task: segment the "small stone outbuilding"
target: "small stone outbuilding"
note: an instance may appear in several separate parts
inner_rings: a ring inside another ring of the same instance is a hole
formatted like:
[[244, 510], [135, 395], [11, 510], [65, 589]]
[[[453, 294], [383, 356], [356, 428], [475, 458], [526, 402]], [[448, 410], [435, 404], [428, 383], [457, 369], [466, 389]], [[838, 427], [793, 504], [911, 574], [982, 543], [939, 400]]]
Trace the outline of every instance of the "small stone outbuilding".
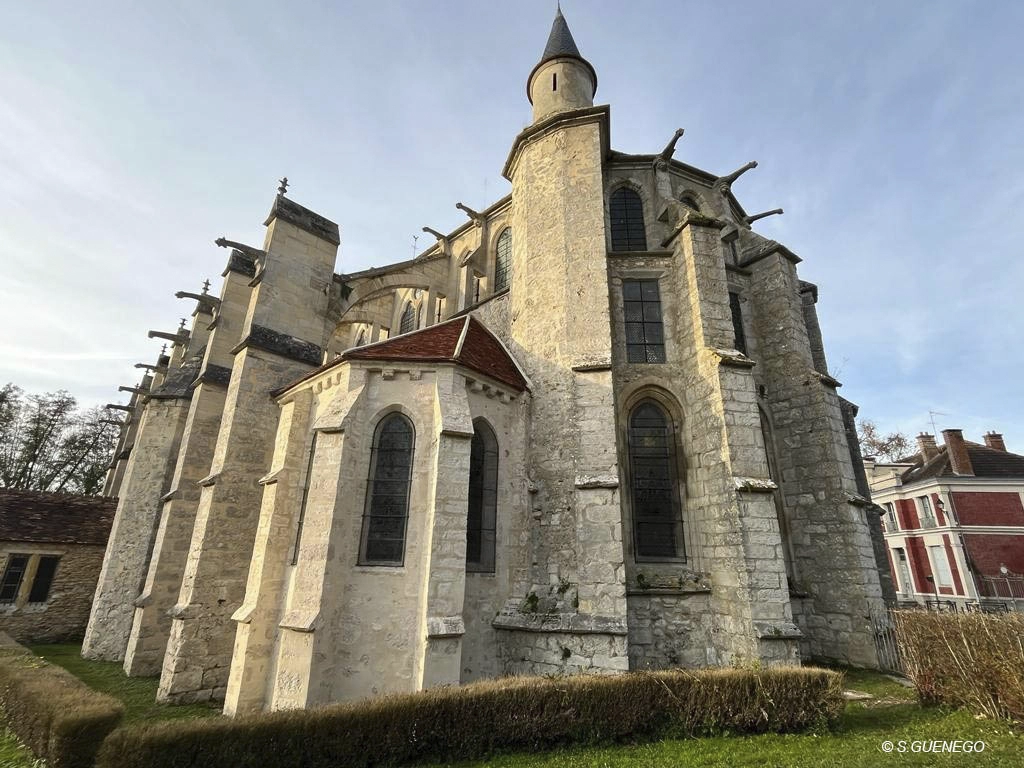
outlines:
[[84, 633], [118, 499], [90, 496], [0, 489], [0, 631], [23, 643], [46, 643], [80, 639]]

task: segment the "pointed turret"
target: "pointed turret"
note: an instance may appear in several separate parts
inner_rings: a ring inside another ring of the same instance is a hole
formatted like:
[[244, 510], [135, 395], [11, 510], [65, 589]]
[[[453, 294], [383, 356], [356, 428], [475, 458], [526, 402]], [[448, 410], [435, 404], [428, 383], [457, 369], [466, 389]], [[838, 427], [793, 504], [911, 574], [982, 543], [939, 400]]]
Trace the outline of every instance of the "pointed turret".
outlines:
[[593, 106], [593, 100], [597, 86], [597, 75], [593, 66], [581, 55], [563, 14], [559, 7], [540, 61], [533, 69], [528, 79], [527, 93], [533, 108], [534, 123], [554, 113]]

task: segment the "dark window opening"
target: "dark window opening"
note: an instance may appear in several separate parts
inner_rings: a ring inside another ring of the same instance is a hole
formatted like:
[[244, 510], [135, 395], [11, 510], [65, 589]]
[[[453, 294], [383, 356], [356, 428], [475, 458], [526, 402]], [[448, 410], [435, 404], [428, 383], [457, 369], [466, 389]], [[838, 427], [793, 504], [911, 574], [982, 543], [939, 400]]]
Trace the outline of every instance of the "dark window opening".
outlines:
[[34, 579], [28, 598], [28, 603], [43, 603], [48, 599], [50, 591], [60, 557], [56, 556], [40, 556]]
[[493, 431], [482, 419], [474, 421], [474, 433], [471, 445], [467, 530], [467, 551], [466, 555], [467, 571], [493, 573], [495, 569], [496, 518], [498, 485], [498, 446]]
[[438, 297], [436, 305], [436, 314], [435, 323], [440, 323], [442, 319], [444, 303], [444, 297]]
[[620, 187], [611, 195], [609, 207], [611, 226], [612, 251], [647, 251], [647, 246], [644, 220], [643, 205], [640, 197], [637, 192], [627, 187]]
[[664, 363], [666, 359], [662, 318], [658, 280], [623, 280], [623, 292], [627, 361], [631, 363]]
[[474, 298], [473, 303], [475, 304], [480, 302], [481, 282], [482, 282], [480, 276], [474, 276]]
[[743, 323], [741, 300], [740, 295], [736, 293], [730, 292], [729, 295], [731, 315], [734, 332], [734, 348], [746, 355], [747, 348]]
[[407, 524], [412, 469], [414, 432], [411, 422], [400, 414], [395, 413], [384, 418], [378, 426], [374, 435], [362, 528], [360, 565], [402, 565], [404, 560], [404, 548]]
[[686, 556], [681, 531], [682, 518], [676, 483], [677, 476], [673, 433], [670, 421], [662, 409], [648, 400], [637, 406], [630, 417], [629, 428], [629, 447], [634, 541], [636, 558], [652, 560], [673, 559]]
[[699, 205], [693, 197], [688, 195], [684, 195], [680, 200], [683, 205], [691, 209], [696, 212], [700, 212], [700, 208]]
[[496, 249], [494, 288], [496, 293], [501, 291], [508, 287], [510, 278], [511, 256], [511, 250], [512, 240], [510, 228], [506, 228], [500, 235], [497, 242]]
[[411, 303], [406, 305], [401, 317], [400, 324], [399, 333], [402, 334], [410, 332], [416, 329], [419, 323], [419, 311]]
[[552, 89], [553, 91], [557, 91], [557, 73], [553, 73], [552, 78]]
[[312, 475], [315, 458], [317, 444], [318, 432], [314, 432], [310, 450], [303, 490], [292, 553], [291, 564], [295, 566], [298, 562], [300, 547]]
[[13, 603], [17, 598], [29, 561], [29, 555], [13, 554], [8, 556], [3, 576], [0, 580], [0, 603]]

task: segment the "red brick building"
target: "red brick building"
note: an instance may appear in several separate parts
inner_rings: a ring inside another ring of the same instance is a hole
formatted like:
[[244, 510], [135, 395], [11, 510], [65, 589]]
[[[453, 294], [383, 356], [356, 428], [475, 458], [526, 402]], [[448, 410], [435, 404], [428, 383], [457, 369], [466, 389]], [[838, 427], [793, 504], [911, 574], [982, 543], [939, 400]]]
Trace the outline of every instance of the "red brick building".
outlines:
[[873, 501], [886, 510], [882, 520], [893, 579], [900, 599], [920, 602], [937, 598], [960, 603], [1001, 598], [1024, 611], [1024, 456], [1007, 451], [1002, 435], [994, 433], [984, 435], [984, 445], [964, 440], [961, 430], [943, 430], [944, 445], [937, 445], [934, 436], [922, 433], [918, 438], [918, 453], [900, 462], [884, 463], [864, 459]]

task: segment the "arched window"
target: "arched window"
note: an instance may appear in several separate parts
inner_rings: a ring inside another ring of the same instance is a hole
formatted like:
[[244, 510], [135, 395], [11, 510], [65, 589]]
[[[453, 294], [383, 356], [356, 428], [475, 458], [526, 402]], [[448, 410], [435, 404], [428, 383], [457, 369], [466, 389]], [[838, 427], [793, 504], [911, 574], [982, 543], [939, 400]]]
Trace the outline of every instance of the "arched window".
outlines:
[[632, 508], [635, 554], [637, 560], [660, 560], [681, 558], [685, 556], [682, 533], [681, 507], [678, 495], [674, 436], [670, 419], [661, 407], [649, 399], [637, 405], [631, 414], [629, 422], [629, 448]]
[[510, 279], [512, 238], [511, 233], [511, 228], [505, 228], [499, 236], [496, 245], [496, 251], [494, 281], [494, 293], [500, 292], [508, 287]]
[[418, 308], [414, 307], [412, 303], [406, 305], [401, 316], [400, 323], [399, 333], [402, 334], [410, 332], [414, 330], [418, 327]]
[[363, 346], [365, 343], [366, 333], [365, 329], [361, 329], [359, 333], [355, 345], [357, 347]]
[[642, 200], [637, 192], [627, 187], [621, 187], [613, 192], [610, 202], [611, 236], [613, 251], [646, 251], [647, 247]]
[[471, 444], [468, 503], [466, 571], [494, 573], [495, 569], [496, 514], [497, 506], [498, 450], [497, 441], [492, 429], [482, 418], [474, 421], [474, 432]]
[[404, 550], [413, 460], [414, 429], [410, 421], [403, 415], [395, 413], [384, 418], [378, 425], [374, 435], [363, 520], [359, 563], [366, 565], [401, 565], [404, 560]]
[[700, 212], [700, 207], [696, 200], [693, 196], [687, 194], [680, 197], [680, 202], [685, 206], [697, 212]]

